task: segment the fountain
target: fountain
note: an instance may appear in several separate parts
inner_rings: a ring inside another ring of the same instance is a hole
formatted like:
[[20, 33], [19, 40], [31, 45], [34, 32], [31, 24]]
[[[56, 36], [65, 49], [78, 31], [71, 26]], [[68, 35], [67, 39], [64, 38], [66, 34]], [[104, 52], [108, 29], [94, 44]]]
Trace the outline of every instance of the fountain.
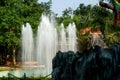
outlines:
[[70, 24], [72, 23], [70, 23], [67, 28], [68, 38], [68, 43], [69, 47], [68, 45], [68, 50], [75, 51], [77, 50], [76, 45], [76, 27], [74, 23]]
[[18, 77], [22, 77], [25, 73], [27, 77], [34, 76], [44, 75], [43, 76], [50, 74], [52, 71], [52, 60], [58, 50], [65, 52], [69, 50], [74, 51], [76, 50], [76, 45], [75, 47], [76, 41], [76, 36], [75, 25], [73, 22], [71, 25], [71, 22], [65, 30], [63, 23], [62, 25], [61, 23], [61, 27], [60, 31], [58, 31], [54, 24], [55, 24], [52, 17], [49, 17], [45, 15], [42, 15], [41, 17], [41, 21], [38, 27], [37, 32], [37, 36], [36, 34], [34, 38], [33, 35], [32, 29], [29, 23], [25, 23], [27, 24], [22, 26], [22, 32], [21, 30], [22, 36], [22, 68], [19, 70], [14, 71], [0, 72], [1, 75], [0, 76], [7, 76], [8, 72]]
[[64, 24], [62, 22], [61, 26], [60, 39], [60, 43], [59, 41], [60, 45], [60, 50], [65, 52], [65, 51], [69, 50], [67, 48], [67, 44], [66, 33], [64, 28]]
[[[23, 65], [24, 67], [26, 63], [27, 64], [28, 62], [30, 67], [31, 65], [32, 67], [31, 62], [33, 62], [33, 55], [34, 57], [33, 52], [34, 45], [33, 40], [33, 36], [32, 29], [29, 23], [26, 23], [26, 28], [23, 24], [22, 29], [22, 54], [23, 52], [22, 57], [22, 62], [24, 62]], [[30, 55], [27, 55], [28, 54]], [[29, 63], [29, 62], [30, 62], [31, 63]]]
[[57, 31], [54, 25], [47, 16], [42, 15], [41, 22], [39, 26], [38, 27], [37, 35], [36, 48], [36, 56], [37, 54], [36, 58], [38, 63], [38, 67], [40, 65], [44, 67], [46, 71], [47, 75], [48, 74], [52, 71], [52, 65], [51, 67], [52, 63], [52, 59], [57, 51], [57, 41], [58, 43], [57, 35]]
[[[49, 16], [42, 15], [41, 17], [41, 21], [39, 26], [38, 26], [36, 39], [34, 40], [35, 44], [33, 45], [32, 30], [30, 27], [30, 26], [27, 22], [26, 27], [23, 27], [22, 30], [22, 42], [23, 46], [22, 47], [23, 49], [22, 53], [23, 51], [22, 56], [22, 61], [24, 62], [22, 63], [30, 61], [29, 62], [31, 66], [29, 67], [34, 67], [33, 62], [34, 62], [38, 63], [35, 65], [41, 70], [42, 68], [43, 73], [41, 74], [46, 75], [47, 75], [51, 73], [52, 71], [52, 60], [55, 55], [55, 53], [59, 50], [64, 51], [64, 52], [69, 50], [74, 51], [76, 51], [76, 30], [75, 25], [73, 22], [72, 24], [70, 23], [67, 28], [65, 32], [64, 24], [62, 23], [61, 25], [60, 36], [58, 36], [58, 33], [56, 27], [55, 29], [54, 21], [51, 20], [55, 20], [54, 19], [47, 17]], [[58, 41], [58, 37], [61, 37], [59, 39]], [[32, 45], [35, 46], [35, 47], [30, 46]], [[25, 31], [26, 29], [26, 33]], [[28, 58], [29, 56], [29, 60]], [[31, 33], [28, 33], [29, 32]], [[69, 35], [66, 35], [67, 34]], [[29, 42], [30, 41], [32, 42]]]
[[76, 51], [77, 50], [76, 45], [76, 37], [77, 39], [76, 34], [76, 27], [74, 23], [71, 24], [71, 23], [68, 25], [66, 30], [65, 30], [63, 22], [61, 25], [60, 38], [60, 42], [59, 40], [60, 44], [60, 50], [65, 52], [69, 50], [72, 51]]

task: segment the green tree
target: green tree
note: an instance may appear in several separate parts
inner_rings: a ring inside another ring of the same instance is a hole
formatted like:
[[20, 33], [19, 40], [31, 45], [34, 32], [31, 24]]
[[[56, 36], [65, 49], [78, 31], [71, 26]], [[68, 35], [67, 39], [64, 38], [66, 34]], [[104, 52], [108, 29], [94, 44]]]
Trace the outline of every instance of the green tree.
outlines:
[[92, 9], [91, 5], [89, 5], [85, 6], [84, 4], [80, 4], [76, 10], [75, 9], [73, 15], [74, 13], [74, 17], [73, 17], [75, 24], [76, 22], [77, 28], [78, 29], [83, 29], [81, 28], [91, 27], [92, 23], [92, 15], [91, 17], [92, 13]]
[[65, 26], [68, 26], [69, 23], [73, 22], [72, 18], [73, 14], [73, 12], [72, 8], [68, 7], [70, 8], [66, 8], [63, 12], [62, 17], [58, 18], [62, 21], [59, 22], [64, 23]]
[[21, 38], [21, 26], [27, 22], [29, 22], [31, 25], [33, 29], [33, 30], [37, 29], [37, 27], [39, 23], [39, 19], [41, 15], [44, 11], [50, 11], [48, 12], [52, 11], [50, 9], [51, 3], [49, 2], [42, 3], [38, 3], [38, 1], [36, 0], [1, 0], [0, 3], [0, 16], [1, 14], [0, 19], [0, 45], [2, 52], [1, 50], [1, 54], [4, 56], [7, 56], [8, 54], [12, 56], [12, 61], [13, 61], [15, 65], [16, 63], [16, 53], [19, 51], [15, 51], [19, 48], [20, 48], [21, 43], [20, 40], [21, 42], [20, 36]]
[[63, 15], [64, 19], [66, 17], [71, 17], [73, 15], [73, 11], [71, 7], [67, 8], [63, 11], [62, 17]]
[[106, 33], [110, 31], [111, 25], [113, 24], [112, 19], [113, 21], [113, 17], [112, 12], [111, 12], [108, 10], [99, 6], [95, 6], [92, 8], [92, 12], [93, 16], [92, 14], [93, 20], [93, 27], [96, 29], [97, 28], [101, 29], [103, 33], [106, 32]]

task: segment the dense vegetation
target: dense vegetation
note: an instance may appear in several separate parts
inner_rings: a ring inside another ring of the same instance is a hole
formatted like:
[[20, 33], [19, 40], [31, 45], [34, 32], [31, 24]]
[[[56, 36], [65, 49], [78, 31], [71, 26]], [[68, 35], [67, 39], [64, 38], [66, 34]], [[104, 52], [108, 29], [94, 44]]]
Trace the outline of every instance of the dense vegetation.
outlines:
[[[109, 45], [119, 43], [120, 38], [119, 35], [120, 24], [119, 24], [116, 26], [113, 25], [114, 21], [114, 16], [113, 12], [107, 9], [103, 8], [98, 5], [93, 5], [95, 6], [81, 4], [76, 8], [78, 9], [73, 10], [70, 7], [64, 10], [62, 16], [59, 16], [51, 11], [52, 2], [51, 0], [47, 2], [38, 3], [38, 0], [0, 0], [0, 63], [1, 65], [6, 64], [7, 59], [7, 55], [9, 55], [10, 59], [10, 61], [13, 61], [15, 65], [16, 63], [16, 61], [20, 59], [16, 59], [16, 56], [20, 55], [21, 37], [21, 26], [27, 22], [28, 22], [31, 24], [33, 31], [36, 31], [38, 25], [40, 21], [40, 18], [41, 14], [50, 14], [48, 15], [54, 14], [59, 26], [62, 23], [64, 23], [65, 27], [70, 23], [73, 22], [75, 22], [77, 28], [77, 32], [79, 45], [83, 45], [84, 47], [88, 47], [89, 45], [89, 43], [88, 34], [84, 34], [84, 35], [80, 33], [80, 30], [91, 26], [92, 30], [96, 30], [99, 29], [104, 33], [105, 37], [104, 39], [108, 46]], [[84, 41], [85, 39], [86, 41], [86, 42]]]

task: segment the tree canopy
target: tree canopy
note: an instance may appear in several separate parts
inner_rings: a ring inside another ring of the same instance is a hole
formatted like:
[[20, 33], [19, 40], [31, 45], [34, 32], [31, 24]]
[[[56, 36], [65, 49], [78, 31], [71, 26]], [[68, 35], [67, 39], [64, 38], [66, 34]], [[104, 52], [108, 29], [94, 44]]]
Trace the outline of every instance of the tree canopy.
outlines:
[[51, 2], [38, 3], [38, 0], [0, 0], [0, 16], [1, 14], [0, 19], [0, 43], [1, 51], [0, 53], [4, 53], [4, 55], [0, 54], [3, 56], [7, 56], [5, 55], [8, 54], [14, 55], [15, 54], [17, 49], [20, 48], [20, 44], [21, 38], [20, 40], [21, 34], [21, 26], [27, 22], [29, 22], [34, 30], [36, 29], [39, 23], [41, 14], [44, 13], [48, 14], [52, 11], [50, 10], [51, 4]]

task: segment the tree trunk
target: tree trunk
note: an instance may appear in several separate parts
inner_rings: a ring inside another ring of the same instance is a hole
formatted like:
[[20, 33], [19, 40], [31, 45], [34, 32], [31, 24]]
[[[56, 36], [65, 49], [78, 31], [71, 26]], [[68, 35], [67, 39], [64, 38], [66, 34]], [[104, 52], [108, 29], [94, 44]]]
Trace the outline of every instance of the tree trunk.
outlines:
[[103, 2], [99, 2], [99, 5], [102, 7], [108, 8], [109, 9], [114, 10], [114, 6]]
[[16, 65], [16, 58], [15, 54], [16, 52], [15, 48], [13, 48], [13, 64]]

